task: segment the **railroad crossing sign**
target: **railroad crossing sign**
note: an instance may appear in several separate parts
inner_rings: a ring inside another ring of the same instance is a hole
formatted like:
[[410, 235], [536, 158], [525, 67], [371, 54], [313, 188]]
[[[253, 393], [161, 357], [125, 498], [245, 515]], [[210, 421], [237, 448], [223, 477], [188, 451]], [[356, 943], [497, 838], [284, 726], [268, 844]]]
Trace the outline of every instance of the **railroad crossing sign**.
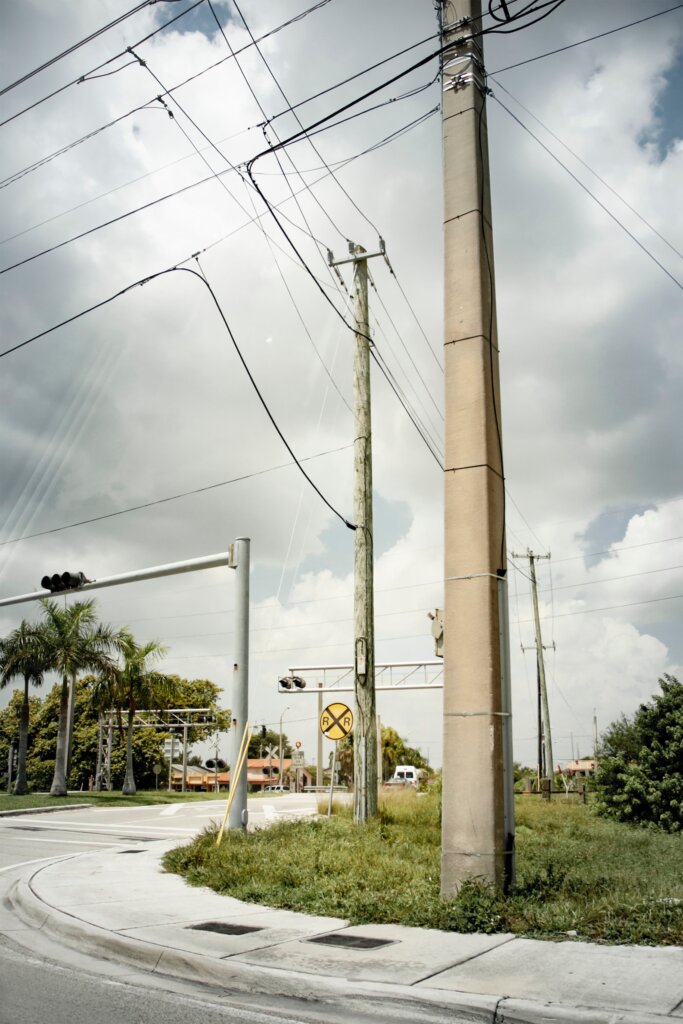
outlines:
[[353, 713], [347, 705], [339, 702], [335, 702], [327, 706], [320, 715], [320, 729], [324, 736], [331, 740], [336, 741], [343, 739], [353, 730]]

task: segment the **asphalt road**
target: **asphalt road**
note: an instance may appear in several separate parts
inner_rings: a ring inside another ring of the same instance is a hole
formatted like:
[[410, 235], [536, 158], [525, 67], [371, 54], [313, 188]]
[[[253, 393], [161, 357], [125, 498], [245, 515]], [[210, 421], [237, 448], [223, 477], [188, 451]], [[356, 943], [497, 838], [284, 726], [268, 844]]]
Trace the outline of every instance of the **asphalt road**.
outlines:
[[[224, 807], [223, 801], [202, 801], [138, 807], [97, 807], [0, 817], [0, 870], [9, 866], [58, 856], [119, 846], [126, 848], [156, 840], [187, 840], [212, 822], [223, 819]], [[264, 821], [263, 809], [269, 805], [291, 810], [315, 806], [316, 798], [308, 794], [275, 795], [248, 800], [250, 825]]]
[[[6, 904], [0, 906], [0, 1024], [159, 1024], [233, 1024], [331, 1024], [343, 1020], [331, 1009], [306, 1007], [250, 1005], [249, 1000], [224, 992], [152, 976], [55, 946], [41, 934], [21, 925]], [[146, 807], [92, 808], [0, 817], [0, 882], [11, 877], [17, 867], [61, 856], [109, 848], [135, 848], [156, 840], [186, 840], [223, 815], [224, 805], [212, 801]], [[314, 798], [304, 795], [287, 795], [249, 801], [250, 822], [264, 821], [263, 806], [269, 804], [292, 809], [310, 806]]]

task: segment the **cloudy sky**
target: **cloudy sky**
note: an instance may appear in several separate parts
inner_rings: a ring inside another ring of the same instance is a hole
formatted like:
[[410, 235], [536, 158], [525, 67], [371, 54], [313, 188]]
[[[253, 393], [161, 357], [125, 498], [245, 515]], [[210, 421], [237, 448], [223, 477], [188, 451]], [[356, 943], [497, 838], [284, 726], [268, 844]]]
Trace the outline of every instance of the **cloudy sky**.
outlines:
[[[289, 106], [308, 127], [436, 49], [432, 0], [329, 0], [264, 40], [259, 56], [248, 37], [267, 34], [313, 6], [302, 0], [265, 3], [214, 1], [223, 36], [206, 1], [149, 37], [192, 4], [159, 1], [0, 96], [0, 351], [14, 347], [149, 275], [179, 264], [205, 273], [269, 410], [333, 509], [352, 519], [352, 335], [343, 322], [345, 293], [327, 266], [326, 250], [343, 257], [350, 239], [374, 253], [382, 235], [393, 270], [372, 259], [372, 329], [377, 348], [404, 397], [401, 405], [379, 371], [373, 376], [377, 657], [380, 662], [431, 659], [428, 612], [443, 601], [442, 470], [403, 408], [408, 406], [438, 453], [443, 431], [440, 87], [434, 60], [341, 116], [334, 127], [255, 161], [253, 174], [306, 267], [249, 181], [244, 163], [300, 128]], [[683, 508], [680, 396], [683, 390], [682, 327], [683, 9], [537, 60], [532, 59], [665, 10], [667, 0], [567, 0], [551, 17], [521, 32], [486, 37], [494, 231], [510, 553], [552, 553], [538, 568], [543, 638], [548, 646], [549, 691], [556, 761], [590, 751], [594, 709], [601, 728], [651, 695], [661, 672], [682, 672]], [[33, 590], [44, 573], [79, 568], [92, 578], [221, 551], [238, 535], [252, 537], [251, 720], [274, 727], [284, 712], [285, 731], [315, 754], [315, 697], [279, 697], [276, 678], [292, 666], [351, 662], [353, 537], [304, 480], [267, 418], [206, 287], [197, 277], [175, 271], [1, 358], [0, 566], [2, 596]], [[213, 679], [229, 690], [233, 653], [234, 577], [228, 569], [105, 591], [96, 597], [102, 618], [168, 644], [167, 671]], [[131, 9], [126, 3], [26, 0], [2, 5], [1, 67], [8, 85]], [[532, 618], [527, 561], [514, 557], [509, 574], [516, 760], [535, 762], [535, 671]], [[440, 690], [379, 695], [379, 714], [439, 766], [441, 759]], [[38, 611], [25, 604], [0, 616], [3, 633]], [[417, 43], [423, 44], [371, 71], [369, 67]]]

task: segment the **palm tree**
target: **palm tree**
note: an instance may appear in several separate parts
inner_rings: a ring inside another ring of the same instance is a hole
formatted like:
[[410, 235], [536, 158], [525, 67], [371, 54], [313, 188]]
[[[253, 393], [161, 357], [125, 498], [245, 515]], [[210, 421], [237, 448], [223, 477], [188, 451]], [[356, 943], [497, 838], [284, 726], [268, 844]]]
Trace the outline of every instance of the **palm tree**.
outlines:
[[93, 696], [94, 703], [102, 710], [106, 706], [116, 708], [120, 716], [124, 709], [127, 713], [126, 744], [126, 769], [122, 791], [124, 795], [134, 794], [136, 790], [133, 762], [132, 740], [135, 712], [139, 709], [148, 709], [165, 703], [173, 694], [173, 682], [167, 675], [151, 670], [151, 664], [165, 654], [166, 648], [157, 641], [153, 640], [141, 645], [137, 644], [131, 632], [123, 628], [118, 635], [122, 647], [123, 665], [113, 670], [101, 673], [94, 687]]
[[97, 622], [94, 599], [78, 601], [63, 608], [55, 600], [45, 599], [41, 601], [45, 620], [40, 628], [47, 666], [61, 675], [62, 681], [54, 777], [50, 792], [54, 796], [67, 796], [67, 782], [70, 760], [73, 725], [71, 721], [77, 674], [82, 671], [109, 672], [113, 666], [112, 653], [121, 649], [122, 645], [119, 635], [109, 627]]
[[24, 696], [21, 710], [17, 777], [14, 789], [14, 795], [23, 795], [28, 793], [26, 770], [29, 717], [29, 688], [31, 684], [38, 686], [42, 684], [44, 673], [46, 669], [45, 652], [39, 628], [23, 620], [20, 625], [10, 635], [0, 642], [0, 687], [5, 687], [15, 676], [24, 676]]

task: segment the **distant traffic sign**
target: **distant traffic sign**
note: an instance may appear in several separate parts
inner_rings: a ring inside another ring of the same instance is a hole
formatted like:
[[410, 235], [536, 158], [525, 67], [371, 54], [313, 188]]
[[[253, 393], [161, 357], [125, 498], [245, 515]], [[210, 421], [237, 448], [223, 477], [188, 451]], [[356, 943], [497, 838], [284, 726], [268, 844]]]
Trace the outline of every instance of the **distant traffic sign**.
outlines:
[[336, 741], [343, 739], [353, 730], [353, 713], [347, 705], [339, 702], [335, 702], [327, 706], [320, 715], [320, 729], [324, 736], [331, 740]]
[[304, 751], [300, 749], [292, 751], [292, 757], [291, 759], [293, 768], [301, 768], [305, 766], [305, 758]]

